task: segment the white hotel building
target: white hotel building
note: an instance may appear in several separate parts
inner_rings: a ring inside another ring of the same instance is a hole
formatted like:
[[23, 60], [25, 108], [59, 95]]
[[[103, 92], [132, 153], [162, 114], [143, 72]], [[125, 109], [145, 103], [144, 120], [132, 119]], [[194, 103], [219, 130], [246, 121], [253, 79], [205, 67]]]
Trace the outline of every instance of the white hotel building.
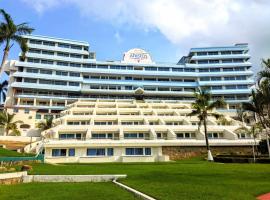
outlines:
[[209, 135], [213, 138], [210, 143], [217, 147], [250, 147], [252, 139], [245, 135], [239, 136], [233, 132], [239, 126], [238, 122], [232, 119], [240, 103], [248, 100], [254, 82], [251, 69], [250, 57], [247, 44], [239, 44], [221, 47], [192, 48], [187, 56], [182, 57], [177, 64], [154, 63], [150, 54], [141, 49], [132, 49], [125, 53], [122, 61], [97, 61], [94, 53], [89, 51], [89, 44], [85, 42], [41, 36], [27, 35], [29, 49], [24, 60], [20, 56], [18, 61], [10, 61], [5, 68], [10, 74], [10, 83], [5, 107], [11, 112], [15, 112], [19, 118], [24, 120], [21, 128], [24, 133], [30, 135], [36, 133], [35, 126], [36, 121], [52, 115], [60, 118], [56, 119], [57, 126], [43, 134], [50, 137], [45, 144], [46, 160], [52, 162], [147, 161], [167, 160], [170, 152], [170, 147], [178, 147], [178, 153], [182, 151], [180, 147], [199, 147], [204, 146], [204, 133], [197, 128], [197, 120], [185, 116], [191, 111], [190, 104], [193, 100], [194, 89], [206, 85], [211, 90], [214, 99], [223, 97], [228, 104], [226, 109], [217, 109], [225, 114], [230, 123], [225, 126], [213, 119], [209, 119]]

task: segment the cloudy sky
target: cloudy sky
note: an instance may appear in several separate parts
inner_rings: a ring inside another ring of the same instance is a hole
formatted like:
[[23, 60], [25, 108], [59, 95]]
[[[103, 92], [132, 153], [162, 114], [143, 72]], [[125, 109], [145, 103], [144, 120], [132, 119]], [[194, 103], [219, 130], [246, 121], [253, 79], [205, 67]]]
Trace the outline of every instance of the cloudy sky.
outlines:
[[[3, 8], [13, 16], [16, 23], [27, 21], [36, 29], [35, 34], [67, 38], [88, 41], [91, 46], [91, 50], [96, 51], [98, 60], [121, 60], [123, 52], [131, 48], [136, 47], [143, 48], [150, 52], [154, 60], [160, 62], [177, 62], [181, 56], [186, 55], [191, 47], [211, 46], [230, 45], [236, 43], [249, 43], [255, 70], [259, 70], [261, 58], [265, 58], [270, 57], [270, 0], [21, 0], [0, 0], [0, 7]], [[18, 54], [18, 49], [14, 48], [11, 54], [10, 58], [17, 58]]]

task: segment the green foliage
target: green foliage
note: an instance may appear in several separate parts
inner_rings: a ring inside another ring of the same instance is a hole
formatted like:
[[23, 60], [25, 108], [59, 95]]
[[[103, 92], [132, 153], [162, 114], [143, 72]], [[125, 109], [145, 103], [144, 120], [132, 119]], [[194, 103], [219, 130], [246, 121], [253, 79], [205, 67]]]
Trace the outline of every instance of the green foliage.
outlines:
[[17, 125], [21, 123], [23, 123], [24, 122], [20, 120], [14, 121], [15, 114], [10, 114], [5, 110], [4, 110], [0, 112], [0, 127], [3, 128], [4, 128], [5, 135], [20, 135], [20, 131], [18, 129]]
[[55, 126], [54, 122], [53, 121], [53, 116], [51, 116], [43, 120], [41, 120], [37, 123], [36, 127], [43, 131], [46, 130], [47, 130]]
[[220, 107], [224, 107], [226, 105], [226, 101], [225, 103], [224, 99], [218, 99], [214, 101], [212, 101], [212, 96], [210, 92], [205, 88], [199, 88], [194, 94], [195, 100], [196, 101], [192, 103], [192, 108], [193, 108], [192, 112], [187, 115], [190, 116], [197, 116], [199, 120], [198, 128], [200, 128], [202, 124], [204, 125], [205, 135], [206, 145], [208, 150], [210, 149], [208, 140], [207, 129], [207, 118], [210, 116], [214, 117], [217, 119], [221, 118], [222, 116], [221, 114], [213, 112], [213, 109]]
[[2, 68], [8, 56], [9, 51], [13, 45], [12, 41], [13, 42], [17, 43], [20, 47], [22, 51], [22, 59], [26, 58], [25, 57], [25, 53], [28, 51], [27, 40], [21, 36], [25, 34], [30, 34], [32, 33], [34, 29], [28, 26], [28, 23], [15, 24], [11, 16], [2, 9], [0, 9], [0, 15], [2, 16], [2, 20], [0, 22], [0, 45], [3, 44], [5, 45], [4, 49], [4, 53], [1, 66]]

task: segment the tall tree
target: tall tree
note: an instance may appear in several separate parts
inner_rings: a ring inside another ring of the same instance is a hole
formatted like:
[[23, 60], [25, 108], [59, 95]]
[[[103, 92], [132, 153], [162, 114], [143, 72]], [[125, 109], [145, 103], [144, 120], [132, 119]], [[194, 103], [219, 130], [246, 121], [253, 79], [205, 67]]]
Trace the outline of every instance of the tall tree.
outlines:
[[1, 15], [3, 19], [0, 24], [0, 45], [4, 43], [4, 51], [2, 60], [1, 65], [1, 75], [3, 71], [3, 67], [8, 58], [9, 52], [14, 43], [17, 43], [20, 47], [22, 51], [22, 58], [24, 58], [27, 51], [28, 50], [27, 41], [26, 39], [21, 36], [25, 34], [30, 34], [32, 33], [34, 29], [28, 26], [28, 23], [24, 22], [25, 23], [15, 24], [14, 22], [10, 15], [7, 13], [2, 9], [0, 9], [0, 15]]
[[17, 125], [24, 122], [20, 121], [21, 120], [15, 121], [14, 120], [15, 114], [10, 114], [6, 111], [5, 110], [1, 112], [0, 113], [0, 127], [4, 128], [4, 136], [11, 134], [18, 135], [20, 135], [20, 131], [18, 129]]
[[203, 123], [205, 136], [206, 145], [208, 156], [208, 161], [213, 161], [213, 157], [211, 152], [209, 143], [208, 138], [207, 125], [207, 121], [208, 117], [214, 117], [217, 119], [221, 118], [222, 116], [221, 114], [213, 112], [214, 109], [220, 107], [224, 107], [226, 104], [224, 100], [220, 99], [214, 101], [213, 102], [211, 93], [205, 88], [199, 88], [194, 94], [195, 100], [196, 101], [192, 103], [192, 108], [193, 108], [192, 112], [187, 115], [190, 116], [197, 116], [199, 120], [198, 128], [200, 129], [200, 128]]
[[267, 94], [263, 92], [263, 90], [259, 84], [258, 89], [252, 91], [251, 97], [249, 102], [244, 102], [243, 101], [242, 106], [245, 111], [253, 112], [254, 114], [254, 121], [257, 122], [257, 119], [263, 128], [266, 132], [266, 137], [268, 152], [270, 158], [270, 153], [269, 134], [269, 127], [270, 129], [269, 122], [270, 124], [269, 117], [269, 111], [267, 110], [269, 107], [265, 105], [268, 104], [269, 100], [270, 97], [265, 95]]

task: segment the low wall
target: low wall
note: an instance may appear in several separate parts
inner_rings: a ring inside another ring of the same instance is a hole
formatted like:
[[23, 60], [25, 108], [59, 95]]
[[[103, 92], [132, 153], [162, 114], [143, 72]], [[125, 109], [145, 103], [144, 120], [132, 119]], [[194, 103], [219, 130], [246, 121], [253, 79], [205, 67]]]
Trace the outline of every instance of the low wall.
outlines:
[[0, 174], [0, 185], [3, 184], [15, 184], [23, 182], [23, 177], [28, 175], [26, 171], [23, 172], [18, 172], [10, 173], [6, 173]]
[[23, 177], [23, 181], [24, 183], [35, 182], [107, 182], [119, 179], [120, 178], [126, 178], [126, 175], [29, 175]]
[[[205, 146], [188, 146], [190, 147], [184, 146], [165, 146], [163, 147], [162, 148], [162, 154], [164, 155], [168, 155], [170, 158], [170, 160], [177, 160], [199, 156], [207, 153], [206, 148]], [[220, 154], [236, 154], [240, 155], [247, 154], [252, 154], [252, 147], [250, 146], [211, 146], [211, 151], [213, 155]]]

